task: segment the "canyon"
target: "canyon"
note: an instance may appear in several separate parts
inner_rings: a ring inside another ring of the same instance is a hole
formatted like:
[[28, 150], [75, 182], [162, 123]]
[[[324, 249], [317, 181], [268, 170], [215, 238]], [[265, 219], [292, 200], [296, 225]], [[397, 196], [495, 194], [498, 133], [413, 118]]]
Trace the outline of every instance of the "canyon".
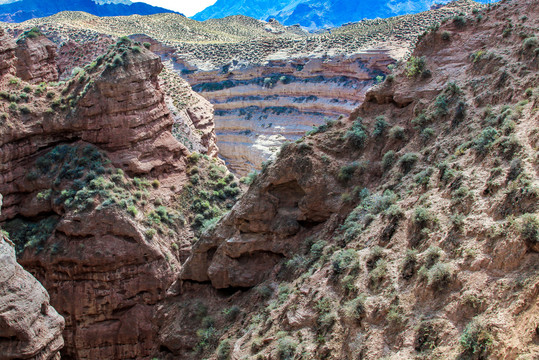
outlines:
[[[161, 15], [149, 17], [142, 23], [141, 17], [102, 19], [94, 19], [78, 13], [62, 13], [49, 18], [32, 20], [20, 25], [6, 25], [16, 33], [29, 26], [37, 26], [62, 48], [67, 47], [63, 41], [67, 38], [75, 38], [79, 44], [87, 44], [93, 49], [97, 40], [109, 36], [127, 36], [136, 41], [150, 44], [150, 50], [159, 55], [168, 68], [186, 80], [191, 87], [213, 105], [215, 129], [220, 155], [230, 169], [241, 177], [261, 168], [263, 162], [274, 158], [280, 147], [287, 141], [295, 141], [312, 128], [342, 117], [348, 117], [354, 109], [361, 104], [366, 91], [378, 81], [382, 81], [392, 66], [405, 57], [408, 50], [428, 27], [446, 18], [482, 6], [472, 1], [461, 0], [432, 11], [386, 19], [365, 20], [318, 34], [309, 34], [294, 26], [283, 26], [276, 21], [264, 22], [241, 16], [235, 16], [201, 23], [175, 15]], [[82, 65], [88, 60], [87, 50], [79, 49], [75, 52], [80, 60], [67, 69]], [[198, 142], [190, 139], [185, 145]]]
[[[0, 275], [0, 347], [10, 354], [0, 358], [73, 359], [271, 359], [521, 359], [539, 356], [538, 319], [539, 194], [538, 59], [539, 4], [533, 0], [503, 1], [493, 7], [462, 1], [422, 16], [361, 22], [324, 34], [305, 37], [295, 29], [240, 17], [212, 22], [219, 31], [205, 33], [197, 22], [176, 29], [187, 37], [182, 42], [160, 39], [152, 21], [174, 24], [171, 15], [83, 21], [85, 14], [59, 14], [55, 26], [42, 19], [0, 30], [0, 192], [2, 196], [0, 259], [9, 271]], [[231, 152], [224, 160], [240, 174], [249, 171], [240, 159], [261, 170], [242, 185], [218, 157], [224, 148]], [[264, 40], [243, 38], [245, 31], [268, 36]], [[341, 38], [354, 37], [357, 42], [334, 46]], [[129, 24], [119, 38], [115, 37], [119, 24]], [[276, 137], [281, 129], [292, 142]], [[260, 141], [246, 130], [261, 131]], [[149, 24], [146, 32], [136, 31], [142, 23]]]

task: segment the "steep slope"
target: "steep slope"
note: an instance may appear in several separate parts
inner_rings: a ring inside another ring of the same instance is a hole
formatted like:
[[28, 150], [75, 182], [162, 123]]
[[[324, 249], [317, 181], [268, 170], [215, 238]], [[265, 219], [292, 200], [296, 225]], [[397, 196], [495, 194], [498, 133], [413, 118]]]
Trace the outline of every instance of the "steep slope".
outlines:
[[[367, 93], [365, 103], [346, 120], [325, 125], [299, 141], [284, 146], [274, 163], [267, 166], [228, 215], [200, 239], [182, 270], [183, 292], [166, 310], [175, 315], [165, 319], [160, 337], [170, 356], [253, 358], [396, 359], [510, 359], [539, 357], [538, 321], [539, 179], [538, 56], [539, 4], [535, 1], [506, 1], [471, 16], [457, 16], [424, 35], [411, 56], [385, 82]], [[198, 325], [196, 334], [181, 333], [185, 345], [179, 347], [173, 331]], [[226, 289], [231, 296], [225, 301], [217, 291], [202, 290], [209, 281], [216, 289]], [[182, 309], [173, 309], [178, 302], [188, 302]]]
[[[49, 305], [49, 297], [42, 285], [16, 262], [14, 245], [5, 237], [4, 233], [0, 231], [0, 266], [2, 270], [0, 277], [0, 349], [1, 359], [59, 359], [59, 350], [63, 347], [62, 331], [64, 327], [64, 319]], [[0, 209], [2, 204], [2, 198], [0, 194]]]
[[[273, 18], [286, 25], [298, 24], [305, 28], [312, 30], [335, 27], [351, 22], [356, 22], [366, 19], [385, 18], [407, 14], [417, 13], [428, 10], [434, 3], [442, 3], [430, 0], [410, 1], [399, 0], [395, 1], [377, 1], [377, 2], [330, 0], [321, 1], [317, 0], [289, 0], [285, 1], [249, 0], [238, 1], [218, 0], [216, 3], [196, 14], [193, 19], [201, 21], [233, 15], [240, 14], [263, 20]], [[486, 4], [486, 0], [481, 1]]]
[[64, 0], [56, 1], [20, 0], [4, 4], [0, 4], [0, 21], [7, 22], [22, 22], [29, 19], [49, 16], [64, 11], [82, 11], [99, 16], [124, 16], [136, 14], [143, 15], [147, 15], [161, 13], [169, 13], [174, 11], [149, 5], [141, 2], [122, 2], [118, 3], [106, 2], [101, 2], [90, 0], [72, 0], [68, 1]]

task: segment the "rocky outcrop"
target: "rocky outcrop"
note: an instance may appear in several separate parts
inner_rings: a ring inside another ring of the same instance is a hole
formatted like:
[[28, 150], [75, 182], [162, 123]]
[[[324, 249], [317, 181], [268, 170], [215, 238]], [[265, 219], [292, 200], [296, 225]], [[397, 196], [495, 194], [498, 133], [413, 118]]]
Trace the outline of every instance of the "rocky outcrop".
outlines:
[[[5, 210], [0, 217], [13, 233], [17, 233], [16, 245], [21, 264], [42, 282], [49, 292], [52, 305], [67, 319], [63, 335], [66, 343], [62, 353], [66, 358], [83, 359], [120, 359], [149, 357], [155, 349], [156, 330], [153, 318], [157, 303], [165, 297], [167, 289], [175, 279], [174, 270], [180, 263], [170, 247], [178, 233], [159, 227], [159, 234], [144, 218], [158, 205], [137, 204], [136, 196], [160, 203], [171, 195], [167, 189], [161, 190], [158, 180], [151, 186], [147, 177], [167, 181], [168, 176], [175, 179], [170, 183], [180, 188], [187, 149], [172, 136], [173, 119], [159, 85], [158, 75], [163, 67], [158, 56], [127, 41], [116, 45], [92, 67], [80, 72], [62, 89], [49, 88], [50, 96], [35, 96], [27, 113], [10, 112], [8, 121], [1, 123], [0, 150], [0, 189], [5, 195]], [[169, 210], [163, 207], [159, 210], [171, 228], [175, 224]], [[131, 215], [124, 210], [127, 205], [117, 206], [122, 199], [131, 203]], [[84, 204], [80, 202], [81, 196], [93, 192]], [[1, 99], [1, 106], [7, 106], [6, 101]], [[58, 350], [55, 342], [50, 349]], [[109, 180], [114, 173], [116, 180]]]
[[152, 322], [157, 303], [164, 298], [167, 289], [175, 279], [170, 264], [178, 264], [170, 255], [164, 242], [147, 240], [141, 226], [127, 217], [124, 211], [102, 210], [87, 214], [66, 216], [58, 223], [51, 240], [59, 253], [25, 251], [19, 262], [38, 277], [51, 295], [51, 302], [67, 320], [64, 335], [66, 344], [63, 354], [69, 358], [88, 359], [104, 358], [113, 359], [138, 358], [148, 356], [155, 350], [156, 325]]
[[[60, 359], [59, 351], [63, 345], [62, 331], [64, 327], [64, 320], [50, 304], [49, 296], [41, 284], [30, 274], [23, 269], [16, 261], [14, 244], [1, 232], [0, 235], [0, 288], [0, 358], [4, 360], [13, 359], [30, 359], [39, 360]], [[2, 198], [0, 194], [0, 208], [2, 203]]]
[[0, 27], [0, 78], [7, 74], [14, 72], [15, 53], [16, 45], [8, 34], [6, 34], [4, 29]]
[[191, 255], [182, 269], [182, 279], [200, 282], [210, 281], [215, 288], [240, 287], [251, 287], [257, 284], [272, 272], [273, 267], [284, 257], [290, 257], [301, 245], [301, 240], [339, 211], [340, 204], [339, 187], [332, 175], [326, 172], [323, 159], [313, 155], [307, 145], [300, 156], [294, 151], [294, 145], [289, 145], [282, 151], [278, 161], [265, 176], [257, 179], [242, 199], [221, 222], [214, 232], [205, 235], [194, 247]]
[[58, 72], [55, 59], [56, 57], [56, 46], [46, 37], [36, 32], [29, 32], [33, 35], [28, 36], [28, 34], [23, 35], [17, 40], [16, 55], [17, 59], [16, 68], [16, 72], [18, 77], [28, 82], [33, 83], [50, 82], [58, 80]]
[[173, 120], [164, 100], [164, 95], [159, 86], [158, 76], [163, 67], [159, 57], [145, 50], [143, 53], [133, 52], [121, 66], [107, 67], [90, 81], [89, 90], [82, 89], [79, 98], [72, 128], [76, 132], [81, 131], [80, 139], [95, 144], [109, 152], [115, 166], [125, 169], [132, 173], [148, 173], [152, 171], [156, 174], [166, 166], [181, 166], [179, 159], [182, 155], [187, 155], [187, 151], [171, 134]]

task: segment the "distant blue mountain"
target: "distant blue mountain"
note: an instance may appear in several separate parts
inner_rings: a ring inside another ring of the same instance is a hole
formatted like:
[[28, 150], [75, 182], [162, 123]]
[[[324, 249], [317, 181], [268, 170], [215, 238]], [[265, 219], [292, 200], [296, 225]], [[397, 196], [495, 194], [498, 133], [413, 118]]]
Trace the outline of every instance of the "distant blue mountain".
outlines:
[[0, 5], [0, 21], [7, 22], [22, 22], [33, 18], [50, 16], [62, 11], [83, 11], [98, 16], [121, 16], [137, 14], [142, 15], [149, 15], [159, 13], [170, 13], [175, 11], [153, 6], [139, 2], [132, 2], [128, 0], [56, 0], [52, 1], [42, 0], [19, 0], [21, 1], [8, 2]]
[[[274, 18], [286, 25], [299, 24], [304, 27], [313, 30], [338, 26], [350, 22], [355, 22], [365, 19], [384, 18], [429, 10], [435, 3], [447, 3], [447, 0], [218, 0], [215, 4], [196, 14], [193, 19], [201, 21], [213, 18], [220, 18], [232, 15], [244, 15], [263, 20]], [[478, 0], [485, 3], [489, 0]]]

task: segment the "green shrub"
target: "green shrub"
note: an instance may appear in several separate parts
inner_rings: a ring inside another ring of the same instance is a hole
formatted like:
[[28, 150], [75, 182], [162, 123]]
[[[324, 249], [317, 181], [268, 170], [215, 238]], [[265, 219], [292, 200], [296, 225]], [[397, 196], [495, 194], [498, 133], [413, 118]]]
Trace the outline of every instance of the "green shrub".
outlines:
[[445, 263], [437, 263], [429, 270], [428, 275], [428, 285], [438, 290], [441, 290], [447, 287], [451, 281], [452, 275], [452, 269], [450, 265]]
[[152, 240], [156, 233], [156, 230], [154, 229], [148, 229], [147, 231], [146, 229], [145, 235], [147, 239]]
[[539, 219], [536, 215], [530, 214], [524, 214], [521, 218], [520, 232], [522, 237], [529, 243], [532, 245], [536, 245], [539, 244]]
[[411, 56], [407, 62], [405, 68], [406, 74], [409, 78], [416, 77], [425, 73], [426, 69], [426, 59], [424, 56], [419, 58], [417, 57]]
[[383, 134], [389, 125], [383, 116], [378, 116], [374, 125], [373, 133], [371, 133], [375, 136], [379, 136], [383, 135]]
[[393, 165], [395, 163], [396, 157], [396, 153], [392, 150], [388, 150], [384, 155], [382, 161], [382, 166], [384, 170], [385, 171], [389, 170]]
[[422, 185], [425, 187], [427, 187], [430, 181], [430, 179], [434, 171], [433, 167], [428, 167], [413, 177], [417, 185]]
[[119, 67], [124, 65], [124, 63], [123, 58], [119, 55], [117, 54], [113, 59], [112, 61], [113, 67]]
[[347, 249], [345, 250], [340, 250], [334, 254], [332, 262], [332, 269], [335, 274], [340, 274], [344, 272], [348, 269], [351, 268], [358, 259], [358, 253], [353, 249]]
[[403, 127], [399, 126], [393, 126], [389, 131], [389, 137], [396, 140], [405, 140], [406, 138], [405, 130]]
[[321, 257], [323, 253], [324, 249], [327, 244], [327, 242], [323, 240], [318, 240], [311, 245], [310, 249], [310, 253], [313, 258], [313, 259], [317, 259]]
[[463, 350], [463, 355], [469, 358], [478, 359], [487, 359], [489, 356], [491, 346], [493, 342], [492, 336], [486, 327], [481, 321], [474, 319], [467, 325], [462, 334], [459, 342]]
[[440, 117], [444, 116], [448, 114], [448, 104], [446, 96], [442, 94], [438, 96], [437, 97], [434, 104], [435, 108], [434, 114], [439, 117]]
[[353, 123], [352, 127], [348, 130], [344, 136], [344, 138], [348, 140], [353, 146], [357, 148], [361, 148], [364, 146], [368, 136], [360, 118]]
[[523, 47], [525, 50], [529, 50], [537, 48], [539, 46], [539, 42], [538, 38], [534, 36], [535, 37], [530, 37], [525, 39], [523, 42]]
[[230, 357], [231, 347], [229, 339], [225, 339], [219, 343], [216, 353], [217, 353], [217, 360], [228, 360]]
[[351, 180], [354, 174], [359, 167], [359, 163], [355, 162], [352, 163], [347, 165], [342, 166], [339, 171], [338, 175], [338, 179], [343, 182], [347, 182], [347, 181]]
[[248, 185], [253, 183], [256, 179], [258, 175], [258, 173], [256, 170], [252, 170], [247, 176], [241, 178], [240, 181], [241, 182]]
[[146, 49], [150, 49], [151, 45], [149, 42], [144, 42], [143, 45]]
[[135, 218], [138, 213], [138, 211], [135, 206], [131, 205], [129, 206], [128, 206], [127, 210], [128, 214], [129, 214]]
[[280, 360], [290, 360], [294, 359], [296, 351], [298, 344], [291, 336], [286, 336], [278, 340], [277, 345], [277, 355]]
[[387, 261], [383, 259], [378, 259], [380, 260], [377, 260], [373, 269], [370, 273], [369, 275], [369, 279], [371, 283], [371, 285], [376, 286], [378, 286], [383, 280], [386, 277], [387, 273]]
[[481, 154], [485, 154], [490, 149], [491, 145], [495, 142], [499, 135], [498, 131], [492, 127], [485, 128], [474, 142], [474, 146], [477, 151]]
[[453, 18], [453, 23], [458, 27], [464, 27], [466, 24], [466, 20], [464, 16], [462, 15], [455, 15]]
[[420, 135], [425, 142], [432, 138], [435, 134], [435, 132], [433, 128], [427, 127], [422, 130]]
[[404, 279], [408, 279], [412, 277], [415, 273], [417, 264], [417, 250], [409, 249], [407, 249], [406, 253], [401, 269], [401, 275]]
[[223, 313], [225, 317], [228, 321], [234, 321], [241, 312], [241, 310], [238, 305], [234, 305], [233, 307], [227, 308], [223, 310]]
[[412, 169], [419, 158], [418, 154], [414, 153], [407, 153], [401, 157], [399, 161], [400, 166], [403, 172], [407, 173]]
[[439, 259], [441, 257], [442, 251], [439, 247], [435, 246], [431, 246], [427, 249], [425, 257], [425, 265], [428, 268], [432, 267]]
[[365, 305], [366, 299], [366, 295], [360, 295], [354, 299], [349, 301], [344, 304], [344, 312], [346, 317], [357, 320], [359, 321], [365, 314], [366, 309]]
[[442, 40], [447, 41], [449, 41], [451, 37], [451, 34], [447, 31], [443, 31], [445, 32], [442, 32], [441, 36]]
[[412, 221], [414, 225], [421, 229], [428, 227], [431, 223], [435, 221], [435, 217], [427, 208], [421, 207], [417, 207], [414, 211], [413, 218], [412, 216]]

